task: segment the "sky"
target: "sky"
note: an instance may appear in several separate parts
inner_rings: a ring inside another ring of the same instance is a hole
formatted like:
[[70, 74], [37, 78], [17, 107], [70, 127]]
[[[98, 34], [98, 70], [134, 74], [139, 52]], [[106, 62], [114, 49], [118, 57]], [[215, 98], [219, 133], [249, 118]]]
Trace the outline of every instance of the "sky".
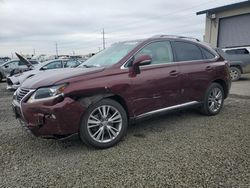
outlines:
[[95, 52], [102, 48], [102, 30], [104, 27], [105, 35], [105, 43], [107, 47], [113, 43], [121, 41], [146, 38], [155, 35], [164, 34], [168, 34], [190, 36], [203, 39], [205, 27], [205, 15], [196, 16], [196, 12], [207, 9], [243, 1], [244, 0], [177, 0], [173, 1], [165, 0], [42, 0], [0, 0], [0, 56], [10, 56], [16, 52], [24, 54], [47, 54], [51, 55], [56, 53], [56, 42], [59, 54], [85, 54]]

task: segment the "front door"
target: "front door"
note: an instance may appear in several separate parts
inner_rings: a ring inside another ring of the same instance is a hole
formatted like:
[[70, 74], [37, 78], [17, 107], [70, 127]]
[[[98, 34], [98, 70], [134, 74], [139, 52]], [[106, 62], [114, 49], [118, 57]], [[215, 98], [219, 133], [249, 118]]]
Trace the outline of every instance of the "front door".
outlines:
[[178, 104], [178, 102], [180, 95], [180, 76], [179, 66], [175, 63], [173, 63], [173, 58], [171, 46], [169, 41], [161, 41], [155, 42], [149, 44], [139, 51], [135, 56], [135, 57], [142, 55], [149, 55], [152, 57], [152, 61], [150, 65], [140, 66], [141, 73], [132, 78], [132, 97], [134, 113], [136, 116], [141, 115], [148, 112], [160, 109]]

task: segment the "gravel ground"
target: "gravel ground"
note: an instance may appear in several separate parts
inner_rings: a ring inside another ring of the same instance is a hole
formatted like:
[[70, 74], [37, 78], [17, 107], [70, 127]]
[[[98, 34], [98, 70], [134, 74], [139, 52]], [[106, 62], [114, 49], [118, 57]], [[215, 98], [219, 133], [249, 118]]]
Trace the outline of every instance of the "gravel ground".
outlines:
[[211, 117], [203, 116], [193, 110], [189, 110], [165, 115], [141, 122], [129, 128], [127, 136], [115, 147], [104, 150], [98, 150], [86, 147], [77, 136], [63, 141], [51, 140], [46, 140], [34, 137], [21, 128], [13, 116], [10, 105], [12, 93], [5, 91], [5, 83], [0, 83], [0, 187], [116, 187], [213, 187], [250, 187], [250, 99], [236, 97], [228, 98], [222, 111], [219, 115]]

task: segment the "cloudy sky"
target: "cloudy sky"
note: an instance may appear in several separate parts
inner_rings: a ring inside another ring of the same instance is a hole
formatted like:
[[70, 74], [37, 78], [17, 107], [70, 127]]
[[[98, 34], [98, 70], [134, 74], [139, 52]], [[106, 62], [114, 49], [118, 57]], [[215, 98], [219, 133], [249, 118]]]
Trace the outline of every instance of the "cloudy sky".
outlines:
[[19, 52], [25, 54], [32, 54], [35, 48], [36, 54], [46, 53], [47, 54], [55, 54], [55, 43], [57, 43], [59, 54], [72, 54], [73, 50], [77, 54], [84, 54], [98, 51], [102, 46], [102, 28], [105, 28], [106, 45], [109, 46], [114, 42], [133, 39], [149, 37], [158, 34], [172, 34], [190, 36], [196, 37], [201, 39], [204, 33], [205, 23], [205, 15], [195, 16], [197, 11], [242, 1], [243, 0], [177, 0], [173, 1], [163, 0], [42, 0], [0, 0], [0, 56], [9, 55], [14, 52]]

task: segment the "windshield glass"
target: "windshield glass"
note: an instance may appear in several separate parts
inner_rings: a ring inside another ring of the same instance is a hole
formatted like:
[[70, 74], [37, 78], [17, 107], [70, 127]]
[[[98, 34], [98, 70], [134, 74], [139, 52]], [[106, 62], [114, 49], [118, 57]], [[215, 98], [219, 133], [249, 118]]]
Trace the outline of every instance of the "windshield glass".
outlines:
[[80, 67], [104, 67], [111, 66], [117, 63], [118, 62], [132, 50], [139, 42], [140, 41], [134, 41], [132, 42], [123, 42], [117, 43], [106, 49], [100, 52], [89, 59], [79, 66]]

